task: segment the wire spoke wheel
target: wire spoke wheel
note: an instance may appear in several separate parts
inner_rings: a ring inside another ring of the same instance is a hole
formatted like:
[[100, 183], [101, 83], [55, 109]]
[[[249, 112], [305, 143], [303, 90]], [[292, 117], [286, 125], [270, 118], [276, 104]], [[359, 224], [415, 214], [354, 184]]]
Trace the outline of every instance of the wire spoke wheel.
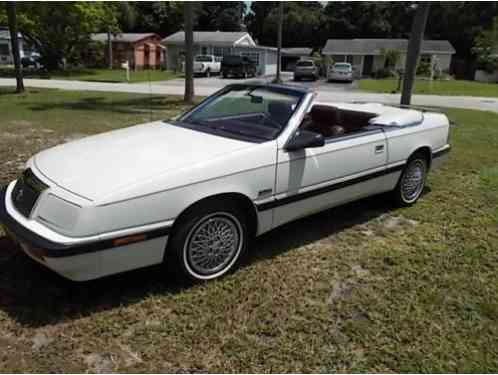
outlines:
[[190, 271], [196, 275], [207, 277], [211, 276], [215, 277], [229, 269], [237, 259], [243, 244], [243, 239], [242, 226], [236, 217], [226, 212], [219, 212], [208, 215], [202, 218], [194, 225], [188, 234], [184, 249], [184, 257], [185, 265]]
[[424, 187], [427, 169], [426, 164], [423, 160], [417, 159], [411, 162], [407, 168], [403, 176], [401, 183], [401, 195], [404, 201], [408, 203], [411, 203], [418, 199]]

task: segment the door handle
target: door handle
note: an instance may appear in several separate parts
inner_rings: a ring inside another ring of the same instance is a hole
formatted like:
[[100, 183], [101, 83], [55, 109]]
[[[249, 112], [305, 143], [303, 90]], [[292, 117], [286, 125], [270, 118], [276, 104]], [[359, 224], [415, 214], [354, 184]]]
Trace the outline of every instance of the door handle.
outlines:
[[384, 151], [384, 145], [376, 145], [375, 148], [375, 153], [378, 154], [383, 153]]

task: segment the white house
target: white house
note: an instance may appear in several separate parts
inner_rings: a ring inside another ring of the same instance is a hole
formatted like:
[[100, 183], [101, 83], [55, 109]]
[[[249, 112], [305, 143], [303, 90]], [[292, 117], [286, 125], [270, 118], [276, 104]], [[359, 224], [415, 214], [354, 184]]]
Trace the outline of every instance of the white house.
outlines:
[[[350, 62], [353, 66], [358, 76], [367, 76], [384, 67], [384, 52], [387, 50], [399, 50], [401, 54], [396, 67], [401, 68], [405, 66], [406, 54], [408, 43], [408, 39], [329, 39], [322, 51], [322, 55], [329, 56], [336, 62]], [[452, 56], [456, 51], [448, 40], [423, 40], [421, 48], [421, 61], [433, 62], [437, 58], [437, 65], [441, 71], [449, 70]]]
[[[0, 65], [6, 65], [13, 64], [13, 57], [11, 49], [10, 31], [6, 30], [0, 30]], [[21, 57], [25, 56], [24, 55], [24, 43], [23, 38], [21, 33], [19, 33], [18, 36], [20, 52]]]
[[[211, 54], [215, 56], [222, 57], [226, 55], [237, 55], [246, 56], [252, 60], [258, 65], [258, 75], [268, 75], [276, 73], [277, 57], [277, 49], [273, 47], [260, 46], [256, 44], [248, 32], [225, 32], [217, 31], [213, 32], [199, 31], [194, 31], [194, 55], [201, 54]], [[178, 70], [185, 53], [185, 35], [184, 31], [180, 31], [163, 39], [162, 43], [166, 48], [166, 63], [167, 69], [174, 70]]]

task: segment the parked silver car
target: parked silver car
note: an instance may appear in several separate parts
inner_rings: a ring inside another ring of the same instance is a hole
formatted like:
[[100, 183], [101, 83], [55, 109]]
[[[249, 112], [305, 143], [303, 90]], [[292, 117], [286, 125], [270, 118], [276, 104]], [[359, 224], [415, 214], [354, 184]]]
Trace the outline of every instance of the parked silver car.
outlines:
[[337, 63], [330, 65], [327, 74], [327, 79], [330, 81], [338, 81], [353, 82], [353, 69], [350, 63], [343, 62], [341, 63]]
[[310, 78], [313, 80], [317, 80], [319, 75], [318, 68], [315, 64], [313, 60], [301, 60], [296, 63], [296, 64], [294, 72], [294, 80], [297, 81], [302, 79], [303, 78]]

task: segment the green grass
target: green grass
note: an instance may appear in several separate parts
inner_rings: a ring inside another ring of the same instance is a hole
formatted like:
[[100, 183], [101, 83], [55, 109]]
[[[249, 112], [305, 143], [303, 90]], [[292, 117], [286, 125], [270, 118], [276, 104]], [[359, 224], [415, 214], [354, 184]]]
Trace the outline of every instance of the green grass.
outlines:
[[[415, 84], [414, 91], [415, 94], [443, 95], [462, 96], [498, 97], [498, 84], [488, 83], [483, 83], [471, 81], [459, 80], [439, 81], [417, 80]], [[359, 89], [367, 91], [385, 93], [392, 93], [396, 92], [398, 85], [398, 79], [363, 79], [359, 81]]]
[[[380, 196], [327, 211], [282, 227], [255, 241], [245, 266], [221, 280], [187, 288], [158, 267], [132, 272], [91, 283], [75, 285], [64, 281], [20, 254], [8, 240], [0, 237], [0, 367], [2, 372], [270, 372], [498, 372], [498, 169], [498, 114], [458, 109], [446, 111], [459, 126], [452, 130], [453, 149], [445, 166], [430, 175], [425, 193], [415, 207], [396, 209]], [[130, 94], [74, 93], [53, 90], [32, 92], [22, 96], [0, 93], [0, 149], [1, 183], [7, 182], [18, 172], [17, 164], [36, 151], [76, 133], [94, 133], [149, 120], [148, 98]], [[151, 117], [161, 119], [185, 108], [176, 98], [158, 98]]]
[[[111, 70], [107, 69], [88, 69], [72, 70], [70, 69], [65, 71], [45, 72], [41, 72], [26, 70], [24, 74], [26, 78], [59, 79], [104, 82], [126, 82], [126, 72], [122, 69], [115, 69]], [[182, 74], [170, 71], [156, 70], [139, 70], [135, 71], [130, 71], [130, 82], [134, 83], [138, 82], [159, 81], [163, 81], [172, 79], [182, 77]], [[0, 77], [14, 77], [14, 70], [11, 68], [0, 68]]]

